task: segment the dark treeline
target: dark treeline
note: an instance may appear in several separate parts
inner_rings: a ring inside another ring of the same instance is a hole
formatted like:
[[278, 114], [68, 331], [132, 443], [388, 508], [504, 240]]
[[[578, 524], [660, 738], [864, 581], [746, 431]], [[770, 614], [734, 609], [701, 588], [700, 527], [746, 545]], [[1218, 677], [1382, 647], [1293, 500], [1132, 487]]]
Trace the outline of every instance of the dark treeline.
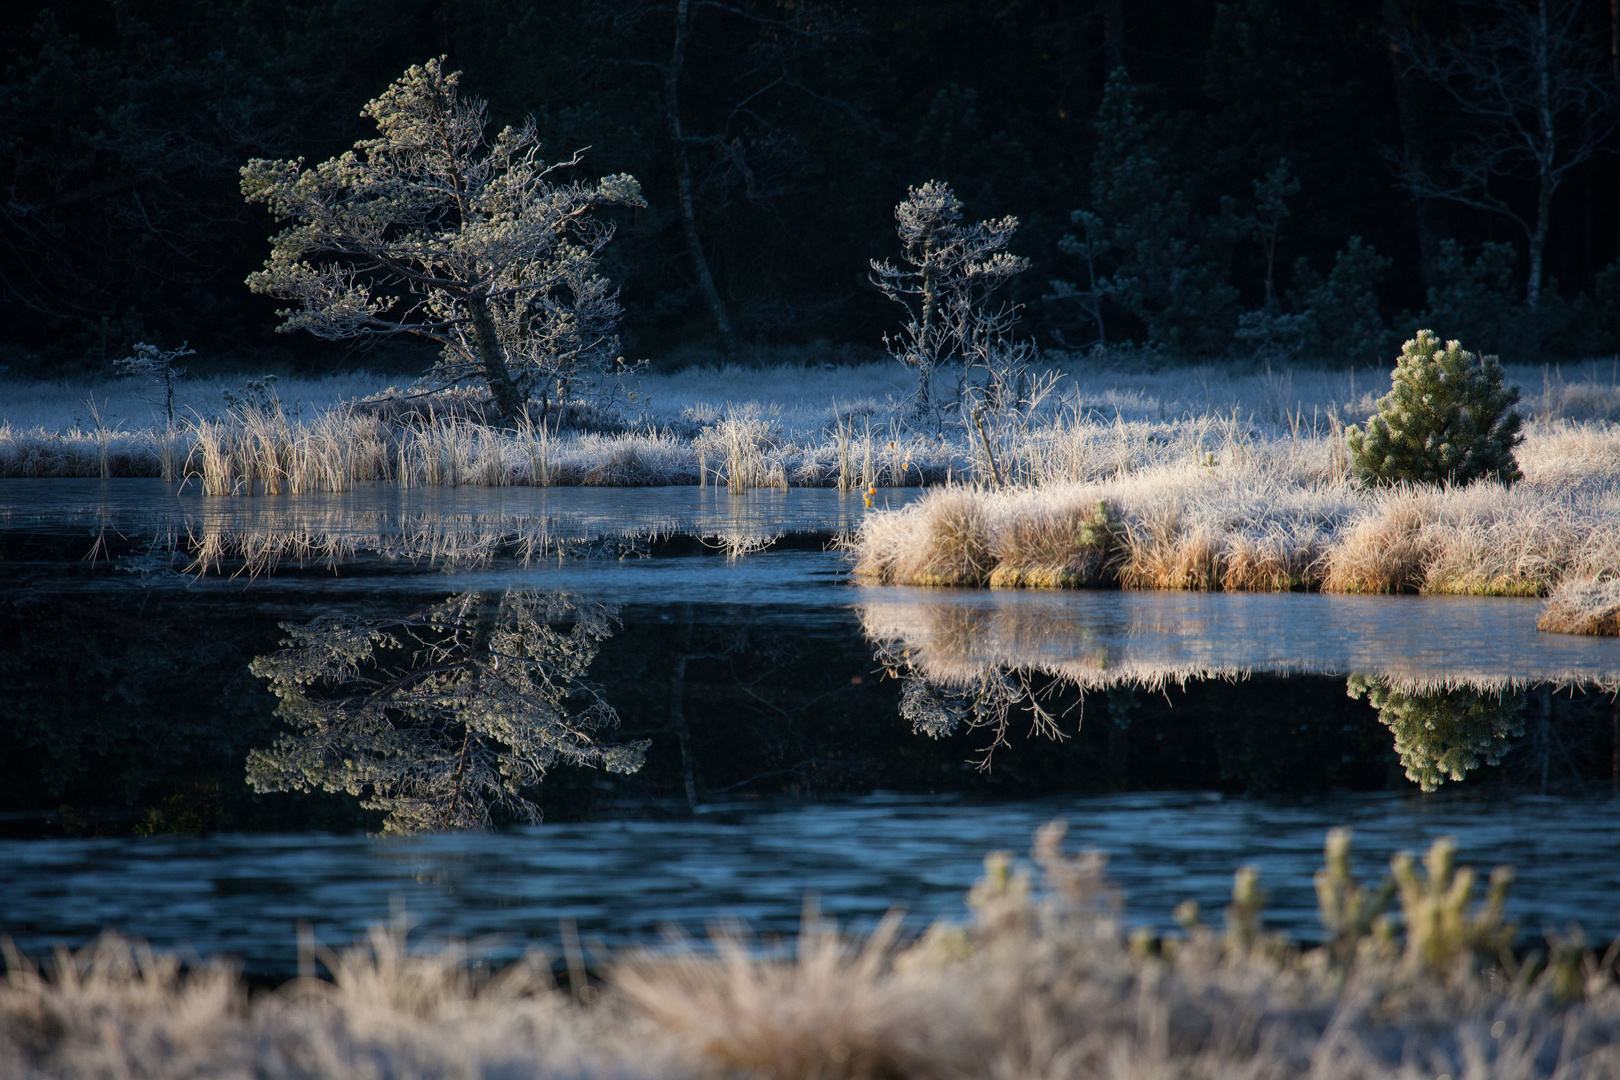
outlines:
[[[5, 72], [0, 92], [0, 276], [8, 316], [1, 331], [12, 369], [52, 375], [103, 369], [138, 340], [192, 344], [213, 358], [281, 358], [320, 368], [344, 361], [341, 348], [274, 334], [274, 302], [250, 295], [241, 280], [264, 260], [273, 222], [239, 196], [237, 169], [250, 157], [329, 158], [369, 133], [358, 111], [408, 65], [442, 53], [502, 124], [536, 116], [552, 158], [585, 147], [588, 173], [630, 172], [641, 180], [649, 206], [623, 216], [605, 268], [623, 288], [630, 352], [664, 356], [686, 345], [828, 343], [825, 355], [866, 356], [895, 318], [868, 280], [868, 260], [895, 255], [892, 208], [910, 186], [935, 178], [951, 183], [973, 217], [1018, 215], [1014, 251], [1033, 263], [1015, 286], [1031, 332], [1048, 348], [1140, 341], [1178, 358], [1286, 353], [1342, 362], [1376, 359], [1419, 321], [1511, 360], [1620, 351], [1620, 165], [1612, 122], [1620, 67], [1613, 7], [1595, 0], [1233, 0], [1070, 0], [598, 0], [588, 4], [498, 0], [68, 1], [9, 4], [0, 16]], [[1516, 129], [1537, 112], [1532, 81], [1483, 86], [1478, 64], [1533, 55], [1540, 26], [1555, 70], [1555, 140]], [[1520, 107], [1491, 113], [1492, 93]]]

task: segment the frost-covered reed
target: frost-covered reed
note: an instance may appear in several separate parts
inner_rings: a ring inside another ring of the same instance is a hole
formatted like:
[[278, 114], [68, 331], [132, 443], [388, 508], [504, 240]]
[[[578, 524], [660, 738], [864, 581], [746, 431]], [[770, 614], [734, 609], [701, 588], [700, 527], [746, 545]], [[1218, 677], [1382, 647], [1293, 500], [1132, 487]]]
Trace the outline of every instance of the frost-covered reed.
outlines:
[[[587, 434], [528, 421], [513, 430], [499, 431], [479, 423], [476, 403], [464, 394], [437, 399], [410, 399], [366, 373], [323, 379], [284, 379], [267, 390], [233, 390], [229, 378], [193, 380], [179, 384], [176, 426], [169, 426], [138, 383], [0, 383], [0, 476], [193, 476], [218, 491], [337, 490], [376, 479], [411, 484], [684, 484], [720, 482], [739, 490], [775, 485], [897, 486], [996, 473], [1014, 484], [1093, 479], [1178, 461], [1259, 452], [1275, 458], [1278, 447], [1332, 464], [1340, 425], [1364, 417], [1388, 384], [1383, 372], [1270, 371], [1218, 366], [1126, 371], [1056, 358], [1062, 378], [1036, 415], [991, 419], [983, 437], [952, 416], [920, 425], [906, 415], [910, 376], [896, 365], [845, 367], [692, 368], [674, 374], [639, 377], [613, 425]], [[1561, 369], [1509, 368], [1509, 376], [1525, 388], [1531, 413], [1545, 421], [1568, 418], [1601, 428], [1620, 417], [1620, 385], [1605, 363]]]
[[1444, 838], [1422, 860], [1399, 854], [1383, 884], [1357, 882], [1348, 831], [1330, 832], [1315, 884], [1323, 927], [1320, 946], [1300, 948], [1265, 929], [1263, 880], [1252, 866], [1238, 870], [1222, 930], [1205, 925], [1194, 904], [1177, 908], [1178, 934], [1126, 928], [1100, 853], [1067, 854], [1060, 822], [1040, 829], [1031, 853], [1038, 877], [1016, 867], [1009, 852], [994, 853], [968, 899], [974, 915], [966, 925], [941, 923], [908, 940], [892, 918], [865, 940], [851, 940], [809, 911], [797, 943], [773, 949], [721, 931], [707, 950], [684, 947], [598, 959], [605, 984], [587, 984], [576, 953], [561, 987], [545, 957], [532, 953], [496, 974], [469, 962], [465, 949], [408, 950], [401, 933], [380, 931], [356, 947], [335, 953], [304, 940], [300, 977], [277, 991], [251, 994], [227, 964], [182, 969], [178, 961], [112, 937], [56, 958], [44, 973], [8, 949], [6, 982], [0, 984], [0, 1075], [39, 1078], [243, 1076], [491, 1076], [691, 1078], [738, 1075], [794, 1080], [993, 1076], [1014, 1080], [1289, 1077], [1401, 1080], [1447, 1075], [1475, 1080], [1598, 1080], [1620, 1074], [1620, 948], [1591, 950], [1577, 930], [1549, 933], [1545, 950], [1516, 953], [1502, 903], [1512, 872], [1500, 867], [1483, 891]]
[[1553, 590], [1538, 625], [1539, 629], [1557, 633], [1612, 636], [1620, 635], [1620, 578], [1576, 577], [1563, 582]]
[[1567, 577], [1620, 573], [1620, 426], [1562, 421], [1534, 423], [1518, 455], [1526, 478], [1509, 489], [1490, 482], [1455, 488], [1366, 488], [1352, 481], [1335, 431], [1257, 437], [1238, 425], [1203, 419], [1174, 424], [1051, 425], [1024, 458], [1034, 483], [1006, 490], [966, 485], [940, 489], [898, 511], [869, 515], [852, 544], [859, 575], [884, 583], [1062, 587], [1097, 584], [1137, 588], [1544, 595]]

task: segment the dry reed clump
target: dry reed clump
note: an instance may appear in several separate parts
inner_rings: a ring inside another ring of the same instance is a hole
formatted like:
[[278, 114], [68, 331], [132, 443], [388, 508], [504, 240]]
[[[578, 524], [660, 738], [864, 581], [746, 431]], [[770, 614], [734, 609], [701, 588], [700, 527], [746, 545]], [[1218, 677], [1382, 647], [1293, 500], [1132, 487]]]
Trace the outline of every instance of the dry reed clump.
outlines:
[[[1091, 585], [1168, 589], [1291, 589], [1319, 587], [1322, 562], [1332, 536], [1354, 506], [1354, 495], [1344, 482], [1295, 485], [1260, 468], [1223, 476], [1197, 464], [1128, 473], [1104, 482], [999, 491], [963, 487], [933, 491], [901, 511], [869, 515], [852, 542], [858, 575], [896, 584], [986, 584], [1009, 587], [1075, 587]], [[973, 572], [941, 575], [940, 567], [972, 566]]]
[[1565, 581], [1553, 590], [1536, 628], [1546, 632], [1602, 636], [1620, 636], [1620, 579], [1584, 577]]
[[898, 510], [867, 515], [854, 542], [858, 558], [855, 573], [890, 583], [922, 585], [984, 585], [996, 563], [991, 544], [991, 525], [986, 512], [986, 493], [979, 489], [954, 486], [931, 491], [925, 498]]
[[1397, 488], [1372, 503], [1331, 546], [1325, 590], [1356, 593], [1397, 592], [1466, 595], [1534, 596], [1547, 594], [1564, 576], [1620, 565], [1620, 507], [1613, 498], [1568, 493], [1522, 483], [1510, 489], [1488, 482], [1460, 488]]
[[1024, 516], [1011, 522], [1000, 539], [1000, 562], [988, 580], [992, 588], [1074, 588], [1102, 584], [1108, 558], [1116, 542], [1116, 524], [1105, 501], [1099, 500], [1088, 513], [1078, 506]]
[[[1462, 487], [1397, 487], [1374, 490], [1353, 485], [1315, 439], [1249, 444], [1230, 434], [1218, 455], [1189, 440], [1168, 460], [1154, 464], [1157, 443], [1136, 441], [1128, 425], [1115, 424], [1110, 445], [1130, 462], [1092, 468], [1101, 478], [998, 490], [961, 487], [957, 493], [933, 492], [899, 513], [869, 515], [852, 543], [858, 575], [896, 584], [975, 584], [1034, 587], [1122, 586], [1126, 588], [1255, 591], [1318, 590], [1359, 593], [1413, 592], [1470, 595], [1544, 596], [1565, 577], [1620, 573], [1620, 431], [1565, 424], [1533, 430], [1521, 456], [1527, 479], [1509, 489], [1490, 481]], [[1081, 522], [1101, 503], [1107, 507], [1107, 543], [1098, 546], [1096, 529], [1081, 538]], [[971, 561], [975, 573], [940, 576], [936, 568]], [[971, 517], [981, 524], [970, 534], [951, 524]], [[977, 546], [971, 558], [957, 547], [968, 537]]]

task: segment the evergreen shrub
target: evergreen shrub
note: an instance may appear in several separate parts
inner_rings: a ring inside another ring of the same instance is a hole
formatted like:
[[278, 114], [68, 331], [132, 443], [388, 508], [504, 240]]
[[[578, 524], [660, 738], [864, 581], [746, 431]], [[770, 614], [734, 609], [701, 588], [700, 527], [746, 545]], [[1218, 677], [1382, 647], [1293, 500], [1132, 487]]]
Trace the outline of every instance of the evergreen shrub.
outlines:
[[1523, 441], [1521, 416], [1513, 407], [1519, 400], [1518, 388], [1503, 386], [1503, 370], [1496, 356], [1478, 356], [1463, 349], [1457, 340], [1441, 343], [1431, 330], [1419, 330], [1415, 338], [1405, 343], [1392, 375], [1392, 389], [1379, 402], [1365, 429], [1353, 424], [1346, 432], [1352, 463], [1359, 478], [1374, 485], [1407, 482], [1466, 484], [1478, 479], [1494, 478], [1507, 485], [1522, 477], [1512, 450]]

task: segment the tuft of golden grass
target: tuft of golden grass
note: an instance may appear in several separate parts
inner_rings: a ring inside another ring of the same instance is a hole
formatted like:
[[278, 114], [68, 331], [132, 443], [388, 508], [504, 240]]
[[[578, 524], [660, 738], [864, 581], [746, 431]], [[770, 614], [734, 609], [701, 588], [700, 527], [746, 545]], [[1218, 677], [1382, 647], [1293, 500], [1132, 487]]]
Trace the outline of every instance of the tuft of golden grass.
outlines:
[[1620, 636], [1620, 579], [1583, 577], [1562, 582], [1551, 594], [1544, 612], [1537, 624], [1539, 630], [1550, 632], [1600, 636]]
[[858, 537], [856, 573], [891, 583], [926, 585], [986, 585], [994, 563], [982, 490], [953, 486], [934, 490], [925, 498], [895, 511], [869, 513]]
[[1115, 522], [1106, 502], [1100, 500], [1091, 509], [1075, 506], [1029, 514], [1011, 521], [1000, 540], [999, 563], [987, 581], [993, 588], [1078, 588], [1106, 583], [1106, 564], [1116, 544]]

